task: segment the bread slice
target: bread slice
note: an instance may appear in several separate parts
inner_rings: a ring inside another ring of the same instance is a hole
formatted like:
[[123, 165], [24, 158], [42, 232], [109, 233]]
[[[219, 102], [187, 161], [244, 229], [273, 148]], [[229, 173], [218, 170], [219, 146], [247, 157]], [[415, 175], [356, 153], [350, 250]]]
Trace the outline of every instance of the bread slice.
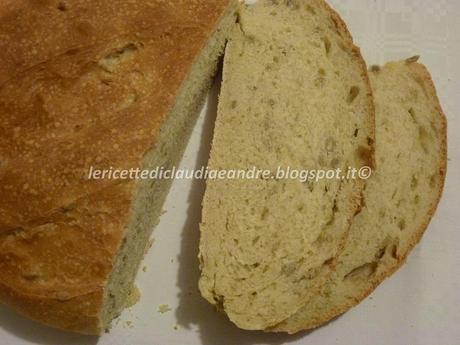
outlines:
[[305, 170], [316, 169], [359, 167], [372, 164], [372, 145], [374, 137], [374, 111], [370, 86], [365, 65], [345, 26], [336, 13], [320, 0], [298, 1], [294, 0], [274, 1], [262, 0], [253, 5], [241, 6], [238, 23], [228, 43], [225, 56], [223, 81], [209, 167], [216, 170], [265, 168], [273, 173], [269, 178], [208, 180], [204, 199], [201, 229], [200, 256], [202, 274], [199, 285], [202, 295], [211, 303], [221, 308], [238, 327], [251, 330], [265, 329], [277, 324], [293, 314], [306, 303], [324, 282], [331, 269], [330, 264], [341, 250], [353, 217], [360, 208], [363, 180], [322, 180], [317, 183], [276, 178], [277, 167]]
[[8, 1], [0, 6], [0, 301], [33, 319], [57, 328], [90, 334], [100, 334], [123, 309], [152, 229], [157, 222], [171, 181], [164, 180], [131, 180], [87, 179], [90, 168], [102, 169], [169, 168], [178, 163], [208, 89], [229, 30], [235, 23], [235, 2], [228, 0], [176, 0], [168, 1], [142, 0], [124, 1], [120, 0]]
[[403, 61], [390, 63], [381, 69], [377, 66], [371, 69], [371, 79], [376, 105], [377, 138], [376, 149], [377, 171], [368, 184], [365, 193], [366, 208], [355, 218], [345, 250], [339, 257], [336, 269], [322, 293], [308, 303], [296, 314], [272, 330], [292, 333], [319, 326], [344, 312], [361, 301], [375, 289], [383, 280], [394, 272], [403, 264], [413, 247], [419, 242], [435, 211], [443, 189], [446, 170], [446, 120], [440, 105], [429, 72], [413, 58]]

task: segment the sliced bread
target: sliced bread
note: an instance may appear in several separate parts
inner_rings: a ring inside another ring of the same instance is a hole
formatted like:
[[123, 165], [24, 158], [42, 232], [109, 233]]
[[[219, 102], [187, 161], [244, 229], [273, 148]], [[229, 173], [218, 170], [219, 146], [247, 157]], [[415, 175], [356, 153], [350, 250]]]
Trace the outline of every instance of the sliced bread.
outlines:
[[235, 22], [234, 2], [227, 0], [131, 0], [82, 0], [66, 1], [48, 0], [44, 1], [4, 1], [0, 4], [0, 302], [33, 319], [54, 327], [89, 334], [101, 334], [123, 309], [152, 229], [157, 222], [170, 184], [168, 180], [118, 180], [87, 178], [91, 167], [102, 169], [170, 168], [178, 163], [208, 89], [229, 30]]
[[446, 120], [437, 97], [429, 72], [413, 58], [406, 61], [389, 63], [382, 68], [373, 67], [370, 73], [376, 106], [376, 151], [377, 171], [368, 184], [364, 195], [366, 207], [355, 219], [344, 251], [339, 257], [335, 270], [321, 294], [311, 300], [296, 314], [277, 326], [273, 330], [293, 333], [319, 326], [353, 307], [371, 293], [383, 280], [394, 272], [403, 264], [413, 247], [419, 242], [435, 211], [443, 189], [446, 170]]
[[340, 17], [322, 0], [262, 0], [253, 5], [244, 5], [240, 8], [239, 21], [226, 48], [223, 81], [209, 167], [217, 170], [250, 169], [254, 168], [272, 171], [271, 177], [255, 179], [224, 179], [208, 181], [203, 203], [200, 246], [201, 276], [199, 287], [203, 296], [211, 303], [222, 309], [237, 326], [251, 330], [265, 329], [277, 324], [298, 311], [322, 286], [331, 270], [331, 262], [341, 251], [353, 217], [360, 209], [363, 180], [322, 180], [316, 183], [276, 178], [277, 167], [304, 170], [369, 166], [373, 164], [374, 108], [365, 64]]

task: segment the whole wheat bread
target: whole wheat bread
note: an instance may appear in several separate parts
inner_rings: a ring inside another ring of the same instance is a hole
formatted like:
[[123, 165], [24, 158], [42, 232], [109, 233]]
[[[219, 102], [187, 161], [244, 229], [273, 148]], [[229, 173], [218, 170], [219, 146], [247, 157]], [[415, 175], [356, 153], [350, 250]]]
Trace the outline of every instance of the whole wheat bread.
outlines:
[[[321, 0], [288, 0], [278, 1], [262, 0], [253, 5], [241, 5], [237, 25], [227, 46], [224, 64], [223, 81], [209, 167], [214, 170], [264, 168], [275, 173], [277, 167], [297, 169], [339, 168], [358, 167], [373, 164], [374, 110], [366, 67], [344, 24], [336, 13]], [[251, 330], [264, 329], [277, 324], [296, 312], [315, 294], [331, 272], [331, 262], [341, 251], [353, 217], [361, 209], [362, 180], [323, 180], [317, 183], [304, 183], [292, 180], [272, 178], [253, 180], [236, 179], [208, 180], [203, 203], [203, 217], [201, 227], [200, 255], [202, 275], [199, 284], [202, 295], [210, 302], [223, 310], [238, 327]]]
[[89, 334], [101, 334], [123, 309], [152, 229], [157, 222], [170, 184], [168, 180], [140, 181], [87, 179], [91, 167], [102, 169], [170, 168], [178, 162], [208, 90], [229, 29], [235, 23], [234, 4], [231, 0], [140, 0], [128, 1], [120, 0], [50, 1], [9, 1], [0, 3], [0, 301], [33, 319], [58, 328]]
[[360, 302], [374, 290], [383, 280], [397, 270], [404, 262], [415, 245], [419, 242], [435, 211], [442, 192], [446, 173], [447, 152], [446, 135], [446, 120], [437, 97], [429, 72], [424, 66], [416, 62], [416, 57], [406, 61], [392, 62], [381, 68], [376, 66], [371, 69], [370, 74], [376, 105], [376, 151], [377, 171], [368, 184], [364, 195], [366, 207], [355, 219], [344, 252], [339, 256], [335, 271], [331, 276], [322, 293], [303, 306], [300, 311], [273, 329], [292, 333], [317, 327], [346, 311]]

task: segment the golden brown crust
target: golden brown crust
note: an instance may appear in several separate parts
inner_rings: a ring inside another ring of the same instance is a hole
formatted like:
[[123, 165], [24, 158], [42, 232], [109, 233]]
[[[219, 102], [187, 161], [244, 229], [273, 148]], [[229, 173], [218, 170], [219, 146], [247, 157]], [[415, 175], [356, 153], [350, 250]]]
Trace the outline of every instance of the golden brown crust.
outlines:
[[144, 1], [106, 0], [38, 0], [34, 1], [26, 0], [1, 2], [0, 9], [0, 51], [0, 86], [20, 72], [47, 61], [57, 56], [76, 49], [97, 45], [103, 42], [108, 42], [117, 37], [131, 34], [148, 29], [159, 34], [168, 32], [172, 29], [200, 28], [205, 32], [215, 20], [215, 15], [228, 5], [229, 0], [216, 0], [212, 1], [196, 0], [148, 0]]
[[36, 320], [59, 328], [91, 334], [103, 332], [100, 316], [105, 286], [113, 265], [113, 260], [123, 239], [136, 187], [135, 182], [119, 182], [112, 180], [87, 180], [89, 167], [127, 169], [140, 167], [144, 155], [154, 144], [160, 128], [197, 56], [214, 30], [230, 1], [181, 0], [167, 1], [78, 0], [70, 1], [41, 0], [35, 1], [19, 0], [0, 4], [0, 300]]
[[[75, 6], [80, 21], [87, 20], [84, 14], [89, 13], [88, 20], [98, 22], [106, 12], [99, 13], [94, 9], [105, 6], [107, 12], [116, 9], [117, 15], [110, 20], [114, 27], [95, 27], [104, 36], [113, 29], [127, 27], [115, 38], [102, 37], [99, 44], [89, 46], [83, 37], [79, 41], [51, 39], [53, 45], [64, 46], [52, 59], [41, 62], [48, 50], [44, 51], [37, 60], [39, 64], [34, 66], [26, 53], [43, 46], [39, 36], [45, 37], [59, 25], [63, 25], [65, 30], [76, 31], [72, 20], [61, 22], [58, 14], [33, 29], [34, 37], [26, 39], [20, 26], [9, 27], [8, 22], [21, 20], [26, 15], [39, 17], [38, 13], [60, 10], [31, 2], [2, 16], [0, 35], [8, 38], [1, 41], [7, 45], [0, 55], [0, 66], [11, 65], [10, 50], [17, 48], [24, 61], [8, 69], [8, 83], [4, 82], [0, 89], [0, 113], [9, 115], [0, 117], [0, 155], [2, 162], [0, 169], [0, 231], [11, 229], [47, 216], [51, 212], [113, 182], [89, 181], [85, 178], [90, 165], [123, 168], [137, 167], [145, 152], [155, 140], [154, 136], [162, 122], [162, 117], [168, 112], [195, 55], [216, 23], [216, 14], [220, 13], [228, 1], [222, 0], [211, 6], [208, 2], [177, 0], [165, 8], [156, 1], [135, 1], [137, 17], [123, 17], [123, 11], [118, 12], [118, 3], [99, 0], [91, 3], [81, 0], [70, 3], [65, 13], [70, 13]], [[120, 53], [124, 49], [130, 49], [121, 63], [110, 72], [100, 61]], [[147, 21], [144, 12], [154, 15], [147, 18], [155, 26], [134, 31], [132, 23]], [[29, 42], [27, 48], [21, 49], [23, 40]], [[156, 105], [153, 115], [150, 104]], [[142, 64], [152, 64], [146, 70]]]
[[441, 146], [441, 162], [438, 175], [440, 183], [437, 196], [422, 225], [413, 235], [408, 246], [406, 251], [402, 253], [398, 253], [397, 261], [393, 262], [393, 265], [388, 267], [386, 271], [383, 271], [368, 282], [369, 288], [362, 293], [356, 296], [348, 303], [333, 309], [326, 313], [317, 316], [322, 316], [308, 323], [289, 330], [290, 334], [313, 329], [319, 327], [357, 305], [366, 298], [386, 279], [398, 270], [406, 261], [413, 248], [419, 243], [429, 224], [437, 208], [443, 192], [447, 168], [447, 121], [439, 100], [436, 89], [431, 77], [430, 73], [424, 65], [416, 63], [417, 59], [411, 60], [407, 62], [414, 77], [423, 83], [424, 89], [428, 91], [430, 97], [434, 100], [441, 124], [442, 141]]
[[123, 228], [128, 220], [132, 195], [131, 190], [134, 183], [121, 183], [79, 200], [63, 212], [57, 212], [40, 225], [24, 228], [15, 232], [0, 234], [0, 295], [3, 302], [15, 308], [20, 312], [34, 319], [60, 328], [89, 333], [100, 333], [99, 314], [102, 307], [105, 282], [111, 270], [113, 259], [123, 238]]

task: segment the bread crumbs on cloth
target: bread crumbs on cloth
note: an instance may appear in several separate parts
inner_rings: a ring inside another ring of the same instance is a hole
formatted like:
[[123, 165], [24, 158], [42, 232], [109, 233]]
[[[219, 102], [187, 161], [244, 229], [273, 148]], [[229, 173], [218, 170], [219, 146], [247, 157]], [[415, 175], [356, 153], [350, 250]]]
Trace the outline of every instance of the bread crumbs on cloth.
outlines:
[[127, 298], [126, 303], [126, 307], [129, 308], [135, 305], [140, 299], [140, 291], [134, 284]]
[[134, 327], [132, 321], [125, 321], [123, 324], [124, 328], [128, 328], [132, 329]]
[[163, 304], [158, 307], [158, 312], [162, 314], [166, 313], [172, 310], [169, 305], [165, 304]]

